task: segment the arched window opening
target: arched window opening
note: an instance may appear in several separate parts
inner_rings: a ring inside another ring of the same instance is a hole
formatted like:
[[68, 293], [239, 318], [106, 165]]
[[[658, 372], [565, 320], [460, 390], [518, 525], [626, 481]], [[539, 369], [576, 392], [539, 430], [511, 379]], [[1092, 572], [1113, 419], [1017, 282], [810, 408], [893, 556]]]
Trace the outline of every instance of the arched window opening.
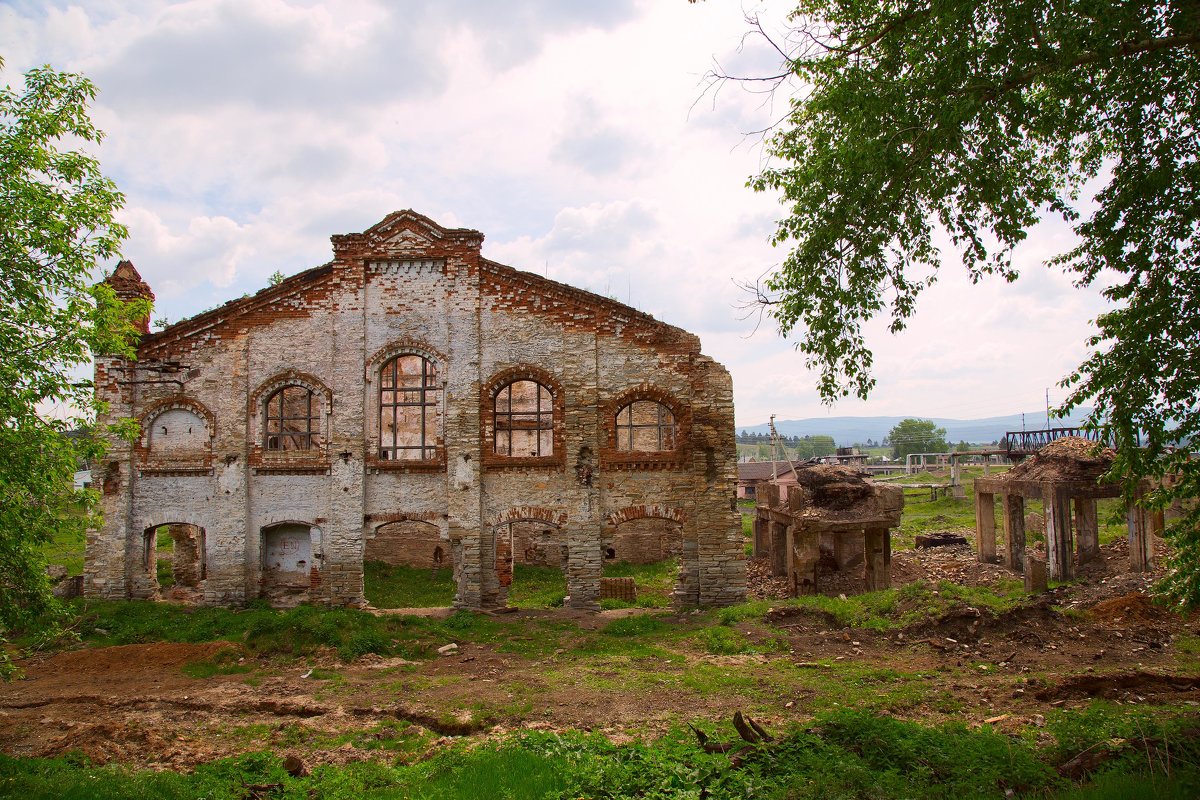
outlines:
[[298, 385], [288, 385], [271, 394], [266, 403], [264, 448], [271, 451], [309, 450], [319, 448], [323, 442], [320, 425], [320, 399], [310, 388]]
[[540, 457], [553, 455], [553, 395], [546, 387], [532, 380], [518, 380], [501, 388], [496, 395], [494, 403], [494, 452], [499, 455], [517, 457]]
[[616, 449], [620, 451], [637, 452], [657, 452], [674, 450], [676, 446], [676, 425], [674, 415], [668, 407], [661, 403], [651, 400], [637, 400], [619, 409], [616, 415]]
[[378, 454], [381, 460], [431, 460], [436, 458], [436, 448], [440, 417], [440, 387], [435, 363], [419, 355], [410, 354], [397, 356], [383, 365], [380, 375], [380, 437]]

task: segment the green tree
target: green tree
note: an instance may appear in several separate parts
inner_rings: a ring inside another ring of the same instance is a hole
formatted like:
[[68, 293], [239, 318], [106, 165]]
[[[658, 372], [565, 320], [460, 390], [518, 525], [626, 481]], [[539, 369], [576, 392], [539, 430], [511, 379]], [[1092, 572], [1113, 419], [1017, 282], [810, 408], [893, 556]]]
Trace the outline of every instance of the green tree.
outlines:
[[[136, 331], [133, 321], [149, 314], [148, 303], [122, 303], [107, 285], [93, 283], [98, 262], [116, 256], [127, 231], [113, 219], [124, 198], [103, 175], [96, 160], [75, 147], [102, 139], [86, 112], [96, 88], [85, 78], [44, 67], [26, 72], [20, 91], [6, 85], [0, 93], [0, 454], [0, 605], [0, 642], [13, 630], [51, 622], [57, 609], [45, 573], [42, 545], [53, 539], [81, 538], [94, 519], [95, 492], [74, 490], [72, 478], [78, 462], [101, 453], [97, 438], [65, 435], [94, 419], [96, 403], [90, 382], [78, 376], [95, 352], [131, 353]], [[0, 674], [11, 675], [12, 666], [0, 660]]]
[[[767, 147], [772, 160], [750, 183], [756, 190], [780, 193], [789, 208], [773, 239], [791, 250], [757, 295], [784, 335], [798, 334], [798, 347], [819, 372], [819, 392], [827, 401], [852, 394], [865, 397], [873, 386], [871, 350], [863, 336], [864, 321], [887, 314], [892, 332], [903, 330], [921, 290], [933, 282], [942, 260], [935, 237], [947, 235], [973, 281], [991, 273], [1015, 281], [1014, 250], [1044, 214], [1058, 215], [1074, 227], [1075, 244], [1049, 261], [1083, 286], [1100, 285], [1112, 308], [1098, 317], [1088, 359], [1062, 382], [1070, 391], [1063, 412], [1091, 403], [1091, 423], [1113, 442], [1119, 454], [1113, 471], [1134, 498], [1139, 481], [1174, 476], [1170, 487], [1146, 498], [1154, 506], [1200, 493], [1200, 465], [1175, 445], [1200, 439], [1200, 240], [1200, 5], [1190, 0], [1127, 3], [1122, 0], [975, 0], [971, 2], [803, 0], [792, 18], [799, 30], [777, 43], [788, 58], [776, 79], [802, 86]], [[1168, 589], [1176, 598], [1200, 604], [1200, 509], [1171, 527], [1176, 548]], [[1100, 187], [1094, 196], [1082, 196], [1090, 180]]]
[[949, 451], [949, 445], [946, 439], [946, 429], [937, 427], [931, 420], [908, 418], [896, 424], [889, 432], [893, 458], [902, 459], [913, 453], [944, 453]]

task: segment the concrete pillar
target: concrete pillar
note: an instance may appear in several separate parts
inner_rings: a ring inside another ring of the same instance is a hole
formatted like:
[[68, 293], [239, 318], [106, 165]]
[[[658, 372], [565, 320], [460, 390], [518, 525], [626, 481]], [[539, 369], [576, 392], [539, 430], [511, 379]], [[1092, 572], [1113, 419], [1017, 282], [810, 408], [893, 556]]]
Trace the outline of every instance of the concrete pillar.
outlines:
[[1024, 498], [1018, 495], [1004, 494], [1002, 498], [1002, 518], [1005, 540], [1004, 562], [1006, 566], [1019, 572], [1023, 570], [1025, 551], [1025, 526], [1024, 519], [1025, 509]]
[[839, 570], [844, 570], [862, 563], [865, 557], [864, 552], [864, 542], [862, 537], [855, 535], [831, 534], [833, 554]]
[[752, 524], [753, 538], [753, 546], [752, 555], [756, 558], [764, 558], [769, 556], [770, 550], [769, 525], [769, 520], [756, 516]]
[[778, 577], [785, 576], [787, 572], [787, 526], [773, 521], [770, 524], [770, 539], [771, 575]]
[[816, 594], [816, 571], [820, 557], [819, 536], [816, 531], [796, 526], [788, 527], [787, 538], [789, 542], [788, 574], [790, 593], [794, 596]]
[[1099, 556], [1097, 501], [1091, 498], [1077, 498], [1074, 500], [1075, 524], [1077, 535], [1077, 546], [1080, 564], [1082, 564]]
[[891, 560], [890, 533], [887, 528], [872, 528], [864, 530], [865, 562], [865, 579], [867, 591], [875, 591], [890, 588], [890, 564]]
[[1153, 544], [1151, 511], [1135, 505], [1128, 508], [1127, 515], [1127, 524], [1129, 543], [1130, 569], [1135, 572], [1149, 571], [1153, 566]]
[[1048, 587], [1046, 564], [1044, 560], [1036, 558], [1031, 554], [1026, 554], [1024, 558], [1024, 587], [1026, 592], [1035, 594], [1047, 591]]
[[975, 498], [976, 533], [978, 553], [978, 560], [982, 563], [993, 563], [997, 560], [996, 553], [996, 540], [994, 494], [976, 491]]
[[1074, 557], [1072, 537], [1070, 500], [1056, 484], [1047, 483], [1043, 485], [1043, 495], [1048, 573], [1050, 580], [1069, 580], [1073, 577]]

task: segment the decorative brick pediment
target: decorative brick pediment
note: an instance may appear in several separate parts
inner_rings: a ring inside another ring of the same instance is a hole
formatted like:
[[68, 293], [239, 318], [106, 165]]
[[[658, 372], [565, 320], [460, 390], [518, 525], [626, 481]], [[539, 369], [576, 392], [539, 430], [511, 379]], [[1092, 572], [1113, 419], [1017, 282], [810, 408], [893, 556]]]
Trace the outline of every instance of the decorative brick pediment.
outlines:
[[474, 230], [444, 228], [429, 218], [410, 210], [403, 210], [391, 214], [361, 234], [361, 240], [367, 251], [382, 256], [415, 256], [439, 251], [449, 245], [468, 244], [477, 250], [482, 247], [483, 235]]

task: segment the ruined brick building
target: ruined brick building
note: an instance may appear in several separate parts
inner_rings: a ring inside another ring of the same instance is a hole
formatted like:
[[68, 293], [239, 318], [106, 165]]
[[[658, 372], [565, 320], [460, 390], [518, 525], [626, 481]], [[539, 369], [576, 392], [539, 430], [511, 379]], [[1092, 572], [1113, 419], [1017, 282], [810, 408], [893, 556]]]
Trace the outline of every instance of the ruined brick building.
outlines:
[[[364, 559], [453, 568], [459, 607], [503, 607], [514, 560], [562, 567], [572, 607], [596, 608], [605, 559], [644, 561], [677, 555], [681, 562], [675, 598], [681, 604], [728, 604], [745, 596], [743, 541], [733, 504], [736, 465], [731, 381], [726, 369], [701, 353], [697, 337], [614, 301], [484, 259], [478, 231], [444, 228], [412, 211], [403, 210], [362, 233], [333, 236], [333, 261], [141, 338], [137, 361], [97, 358], [96, 391], [109, 405], [106, 422], [133, 417], [142, 429], [136, 442], [116, 440], [98, 474], [105, 523], [86, 543], [85, 594], [108, 599], [157, 596], [155, 532], [166, 529], [174, 540], [174, 581], [201, 603], [238, 604], [263, 595], [277, 602], [362, 603]], [[107, 280], [123, 296], [153, 296], [132, 265], [124, 261]]]

